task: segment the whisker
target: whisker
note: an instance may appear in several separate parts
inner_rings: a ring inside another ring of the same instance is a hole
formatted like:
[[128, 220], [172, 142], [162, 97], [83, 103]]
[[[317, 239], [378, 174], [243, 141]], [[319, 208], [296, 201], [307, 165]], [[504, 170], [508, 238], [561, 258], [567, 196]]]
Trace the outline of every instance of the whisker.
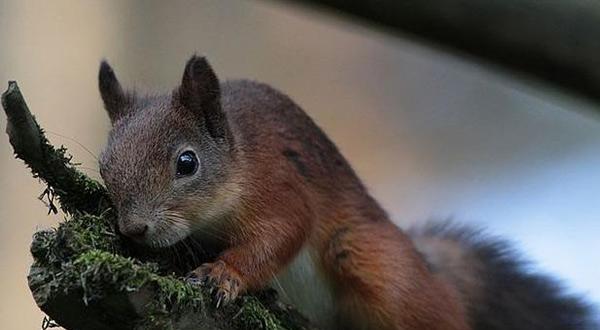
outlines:
[[84, 145], [78, 141], [74, 139], [64, 135], [54, 132], [47, 130], [45, 130], [45, 132], [68, 140], [75, 143], [85, 150], [85, 151], [93, 157], [98, 161], [98, 156], [93, 153]]
[[[182, 222], [186, 224], [186, 229], [190, 228], [187, 224], [189, 221], [185, 218], [178, 214], [173, 212], [165, 212], [164, 214], [166, 220], [175, 225], [181, 225]], [[224, 238], [227, 237], [226, 233], [220, 229], [216, 228], [212, 228], [209, 230], [203, 230], [202, 233], [210, 236], [220, 241], [224, 241]]]
[[271, 272], [272, 278], [274, 283], [279, 290], [279, 293], [286, 298], [287, 301], [291, 301], [290, 297], [285, 290], [281, 284], [279, 280], [276, 276], [276, 275], [272, 270]]
[[200, 262], [201, 262], [197, 255], [195, 250], [191, 247], [190, 246], [186, 240], [182, 240], [183, 246], [184, 246], [190, 255], [192, 263], [192, 265], [194, 268], [200, 266]]

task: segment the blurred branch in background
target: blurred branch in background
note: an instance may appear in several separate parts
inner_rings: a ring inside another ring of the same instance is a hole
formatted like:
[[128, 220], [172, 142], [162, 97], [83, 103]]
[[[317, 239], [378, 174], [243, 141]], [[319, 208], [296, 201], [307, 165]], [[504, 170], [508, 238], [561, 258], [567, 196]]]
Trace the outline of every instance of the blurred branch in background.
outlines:
[[408, 34], [424, 40], [475, 56], [488, 62], [499, 64], [511, 70], [523, 72], [600, 103], [600, 2], [587, 0], [542, 1], [536, 0], [431, 0], [427, 1], [413, 0], [291, 0], [298, 3], [322, 6], [382, 27], [392, 32]]

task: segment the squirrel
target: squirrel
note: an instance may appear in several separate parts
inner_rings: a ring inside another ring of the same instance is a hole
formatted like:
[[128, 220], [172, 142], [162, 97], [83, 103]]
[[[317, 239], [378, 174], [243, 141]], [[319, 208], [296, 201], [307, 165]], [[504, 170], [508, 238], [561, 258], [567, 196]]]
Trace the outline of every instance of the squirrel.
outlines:
[[189, 282], [212, 285], [217, 306], [229, 303], [241, 294], [271, 285], [280, 291], [282, 299], [296, 306], [322, 329], [425, 329], [430, 330], [529, 329], [589, 329], [593, 327], [590, 308], [583, 300], [563, 292], [555, 280], [528, 272], [525, 264], [505, 242], [487, 237], [476, 230], [451, 224], [435, 224], [406, 232], [397, 227], [369, 192], [334, 144], [303, 110], [284, 94], [265, 84], [247, 80], [220, 82], [206, 58], [194, 55], [186, 64], [180, 86], [167, 94], [142, 96], [122, 88], [109, 64], [102, 60], [99, 72], [100, 94], [112, 125], [107, 144], [99, 159], [100, 172], [118, 214], [118, 230], [140, 245], [164, 249], [190, 236], [221, 247], [214, 262], [197, 265]]

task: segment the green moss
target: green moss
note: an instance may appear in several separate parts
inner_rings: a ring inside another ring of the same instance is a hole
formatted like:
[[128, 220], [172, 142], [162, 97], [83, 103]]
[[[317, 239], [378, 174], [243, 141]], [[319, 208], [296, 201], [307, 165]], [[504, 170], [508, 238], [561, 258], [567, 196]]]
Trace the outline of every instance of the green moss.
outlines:
[[114, 225], [115, 221], [111, 215], [103, 215], [97, 216], [86, 214], [73, 217], [71, 220], [63, 222], [59, 227], [57, 236], [63, 236], [66, 241], [66, 246], [73, 251], [79, 253], [93, 249], [102, 250], [112, 252], [117, 252], [121, 250], [122, 246], [122, 240], [118, 235]]
[[78, 256], [72, 264], [72, 268], [68, 273], [66, 279], [73, 283], [79, 284], [83, 290], [83, 299], [86, 304], [91, 300], [103, 298], [107, 293], [122, 292], [134, 292], [150, 282], [155, 278], [156, 266], [149, 264], [141, 264], [132, 259], [110, 253], [105, 251], [95, 250], [91, 250]]
[[70, 214], [80, 213], [99, 214], [112, 206], [106, 190], [99, 182], [88, 177], [77, 169], [77, 164], [72, 162], [72, 156], [67, 153], [67, 149], [63, 146], [56, 148], [50, 144], [46, 137], [42, 128], [35, 122], [39, 133], [42, 161], [37, 163], [25, 161], [32, 171], [33, 175], [42, 179], [48, 184], [48, 188], [44, 193], [46, 196], [48, 204], [51, 210], [55, 210], [53, 201], [56, 196], [63, 211]]
[[36, 261], [51, 262], [53, 261], [49, 260], [52, 258], [51, 252], [55, 242], [56, 234], [56, 230], [52, 229], [53, 230], [45, 230], [34, 233], [32, 243], [30, 249], [32, 255]]
[[160, 309], [166, 311], [170, 310], [172, 306], [177, 306], [180, 308], [191, 308], [197, 310], [204, 309], [206, 305], [205, 302], [205, 295], [199, 287], [196, 287], [182, 281], [172, 276], [155, 276], [153, 279], [158, 286], [158, 293]]
[[83, 215], [78, 215], [61, 223], [57, 229], [37, 232], [34, 236], [30, 251], [38, 263], [45, 265], [54, 264], [60, 264], [73, 258], [74, 256], [93, 249], [101, 250], [116, 253], [122, 250], [122, 243], [121, 239], [117, 234], [113, 224], [113, 218], [107, 215], [97, 216], [87, 214]]
[[47, 155], [45, 159], [46, 165], [42, 171], [46, 171], [44, 178], [49, 185], [53, 188], [53, 192], [58, 198], [62, 209], [67, 213], [83, 213], [98, 214], [104, 212], [110, 205], [106, 190], [100, 183], [87, 177], [76, 168], [76, 164], [71, 163], [71, 156], [66, 154], [66, 148], [62, 147], [56, 149], [48, 143], [47, 139], [42, 135], [42, 144], [43, 154]]
[[259, 300], [254, 297], [248, 296], [243, 298], [243, 304], [238, 314], [235, 318], [239, 319], [238, 321], [241, 327], [245, 329], [283, 330], [285, 330], [278, 319], [267, 309], [262, 304]]
[[60, 275], [51, 279], [57, 282], [59, 287], [83, 288], [83, 299], [86, 304], [90, 301], [103, 298], [106, 293], [120, 292], [124, 293], [135, 292], [144, 286], [149, 285], [156, 289], [156, 303], [152, 312], [167, 313], [173, 312], [175, 307], [179, 309], [189, 309], [202, 310], [205, 305], [205, 292], [200, 288], [182, 281], [171, 275], [163, 276], [158, 274], [158, 265], [150, 263], [143, 263], [131, 258], [96, 249], [92, 249], [77, 256], [74, 261], [62, 264]]
[[[73, 263], [73, 267], [65, 272], [64, 282], [75, 283], [83, 289], [83, 298], [85, 304], [103, 299], [108, 295], [117, 293], [126, 294], [140, 291], [144, 287], [151, 288], [153, 293], [150, 303], [145, 306], [145, 317], [139, 321], [141, 329], [167, 329], [172, 327], [175, 320], [184, 312], [205, 313], [205, 298], [207, 294], [200, 288], [191, 285], [171, 276], [162, 276], [157, 274], [158, 270], [157, 265], [149, 263], [141, 263], [133, 259], [97, 250], [91, 250], [80, 255]], [[59, 286], [63, 287], [64, 283]]]
[[[275, 315], [255, 296], [245, 296], [235, 303], [217, 311], [210, 304], [210, 296], [206, 289], [188, 284], [171, 275], [158, 275], [158, 265], [150, 263], [143, 263], [132, 258], [96, 249], [91, 249], [75, 256], [73, 260], [56, 265], [31, 268], [43, 270], [30, 273], [30, 285], [34, 291], [34, 296], [53, 297], [60, 295], [71, 295], [80, 296], [85, 305], [103, 301], [108, 297], [138, 292], [144, 288], [149, 288], [153, 296], [148, 299], [149, 303], [145, 306], [144, 318], [140, 319], [141, 329], [170, 329], [182, 314], [193, 312], [207, 318], [207, 313], [218, 313], [222, 318], [231, 320], [235, 329], [249, 329], [282, 330], [286, 329]], [[45, 300], [37, 303], [43, 305]]]
[[138, 327], [140, 329], [169, 329], [174, 328], [173, 324], [185, 313], [191, 311], [204, 317], [206, 316], [206, 309], [207, 305], [204, 301], [210, 296], [199, 287], [195, 287], [172, 276], [159, 276], [154, 273], [151, 277], [150, 282], [156, 289], [155, 297], [150, 304], [146, 306], [147, 310], [145, 319], [141, 321]]

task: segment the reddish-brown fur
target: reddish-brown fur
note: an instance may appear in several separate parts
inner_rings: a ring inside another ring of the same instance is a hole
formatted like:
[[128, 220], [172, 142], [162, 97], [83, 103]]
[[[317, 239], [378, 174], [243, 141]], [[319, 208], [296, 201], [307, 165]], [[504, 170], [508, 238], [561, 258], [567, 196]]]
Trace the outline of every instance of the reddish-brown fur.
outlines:
[[[223, 174], [219, 185], [228, 189], [211, 189], [210, 206], [233, 195], [236, 200], [223, 213], [218, 222], [203, 228], [208, 231], [211, 227], [227, 245], [215, 262], [203, 265], [196, 270], [197, 277], [207, 279], [217, 287], [218, 302], [226, 303], [242, 292], [263, 287], [290, 264], [304, 247], [314, 251], [318, 272], [333, 289], [338, 329], [423, 329], [468, 330], [464, 308], [455, 291], [430, 272], [408, 237], [390, 221], [386, 213], [369, 194], [350, 166], [334, 145], [306, 114], [287, 97], [266, 85], [247, 81], [235, 81], [220, 84], [220, 109], [224, 115], [214, 116], [215, 120], [225, 117], [230, 154], [221, 166]], [[191, 214], [202, 214], [209, 204], [183, 203], [172, 207], [191, 221], [202, 218]], [[178, 113], [179, 103], [163, 101], [156, 112], [161, 113], [168, 111], [184, 126], [189, 116]], [[119, 173], [108, 173], [116, 165], [107, 164], [104, 176], [112, 179], [112, 185], [118, 184]], [[108, 150], [109, 163], [128, 155], [113, 155]], [[173, 95], [186, 94], [186, 79], [184, 75], [183, 90]], [[193, 196], [179, 196], [180, 200], [194, 201]], [[205, 90], [219, 90], [219, 86], [201, 87]], [[173, 104], [175, 110], [164, 109], [164, 104]], [[198, 58], [194, 57], [187, 65], [193, 67]], [[219, 122], [208, 128], [221, 127]], [[120, 88], [105, 89], [120, 92]]]
[[[409, 239], [400, 229], [390, 222], [386, 214], [370, 196], [350, 167], [334, 146], [303, 112], [286, 97], [275, 92], [266, 85], [243, 81], [225, 84], [223, 88], [242, 100], [255, 99], [250, 109], [224, 106], [237, 146], [244, 180], [240, 206], [236, 211], [231, 227], [233, 246], [219, 258], [228, 265], [233, 277], [238, 277], [242, 288], [250, 289], [262, 287], [291, 261], [305, 243], [314, 247], [320, 257], [320, 266], [335, 289], [340, 320], [346, 328], [391, 329], [467, 329], [465, 312], [454, 291], [431, 274]], [[290, 160], [290, 154], [294, 155], [295, 160]]]

